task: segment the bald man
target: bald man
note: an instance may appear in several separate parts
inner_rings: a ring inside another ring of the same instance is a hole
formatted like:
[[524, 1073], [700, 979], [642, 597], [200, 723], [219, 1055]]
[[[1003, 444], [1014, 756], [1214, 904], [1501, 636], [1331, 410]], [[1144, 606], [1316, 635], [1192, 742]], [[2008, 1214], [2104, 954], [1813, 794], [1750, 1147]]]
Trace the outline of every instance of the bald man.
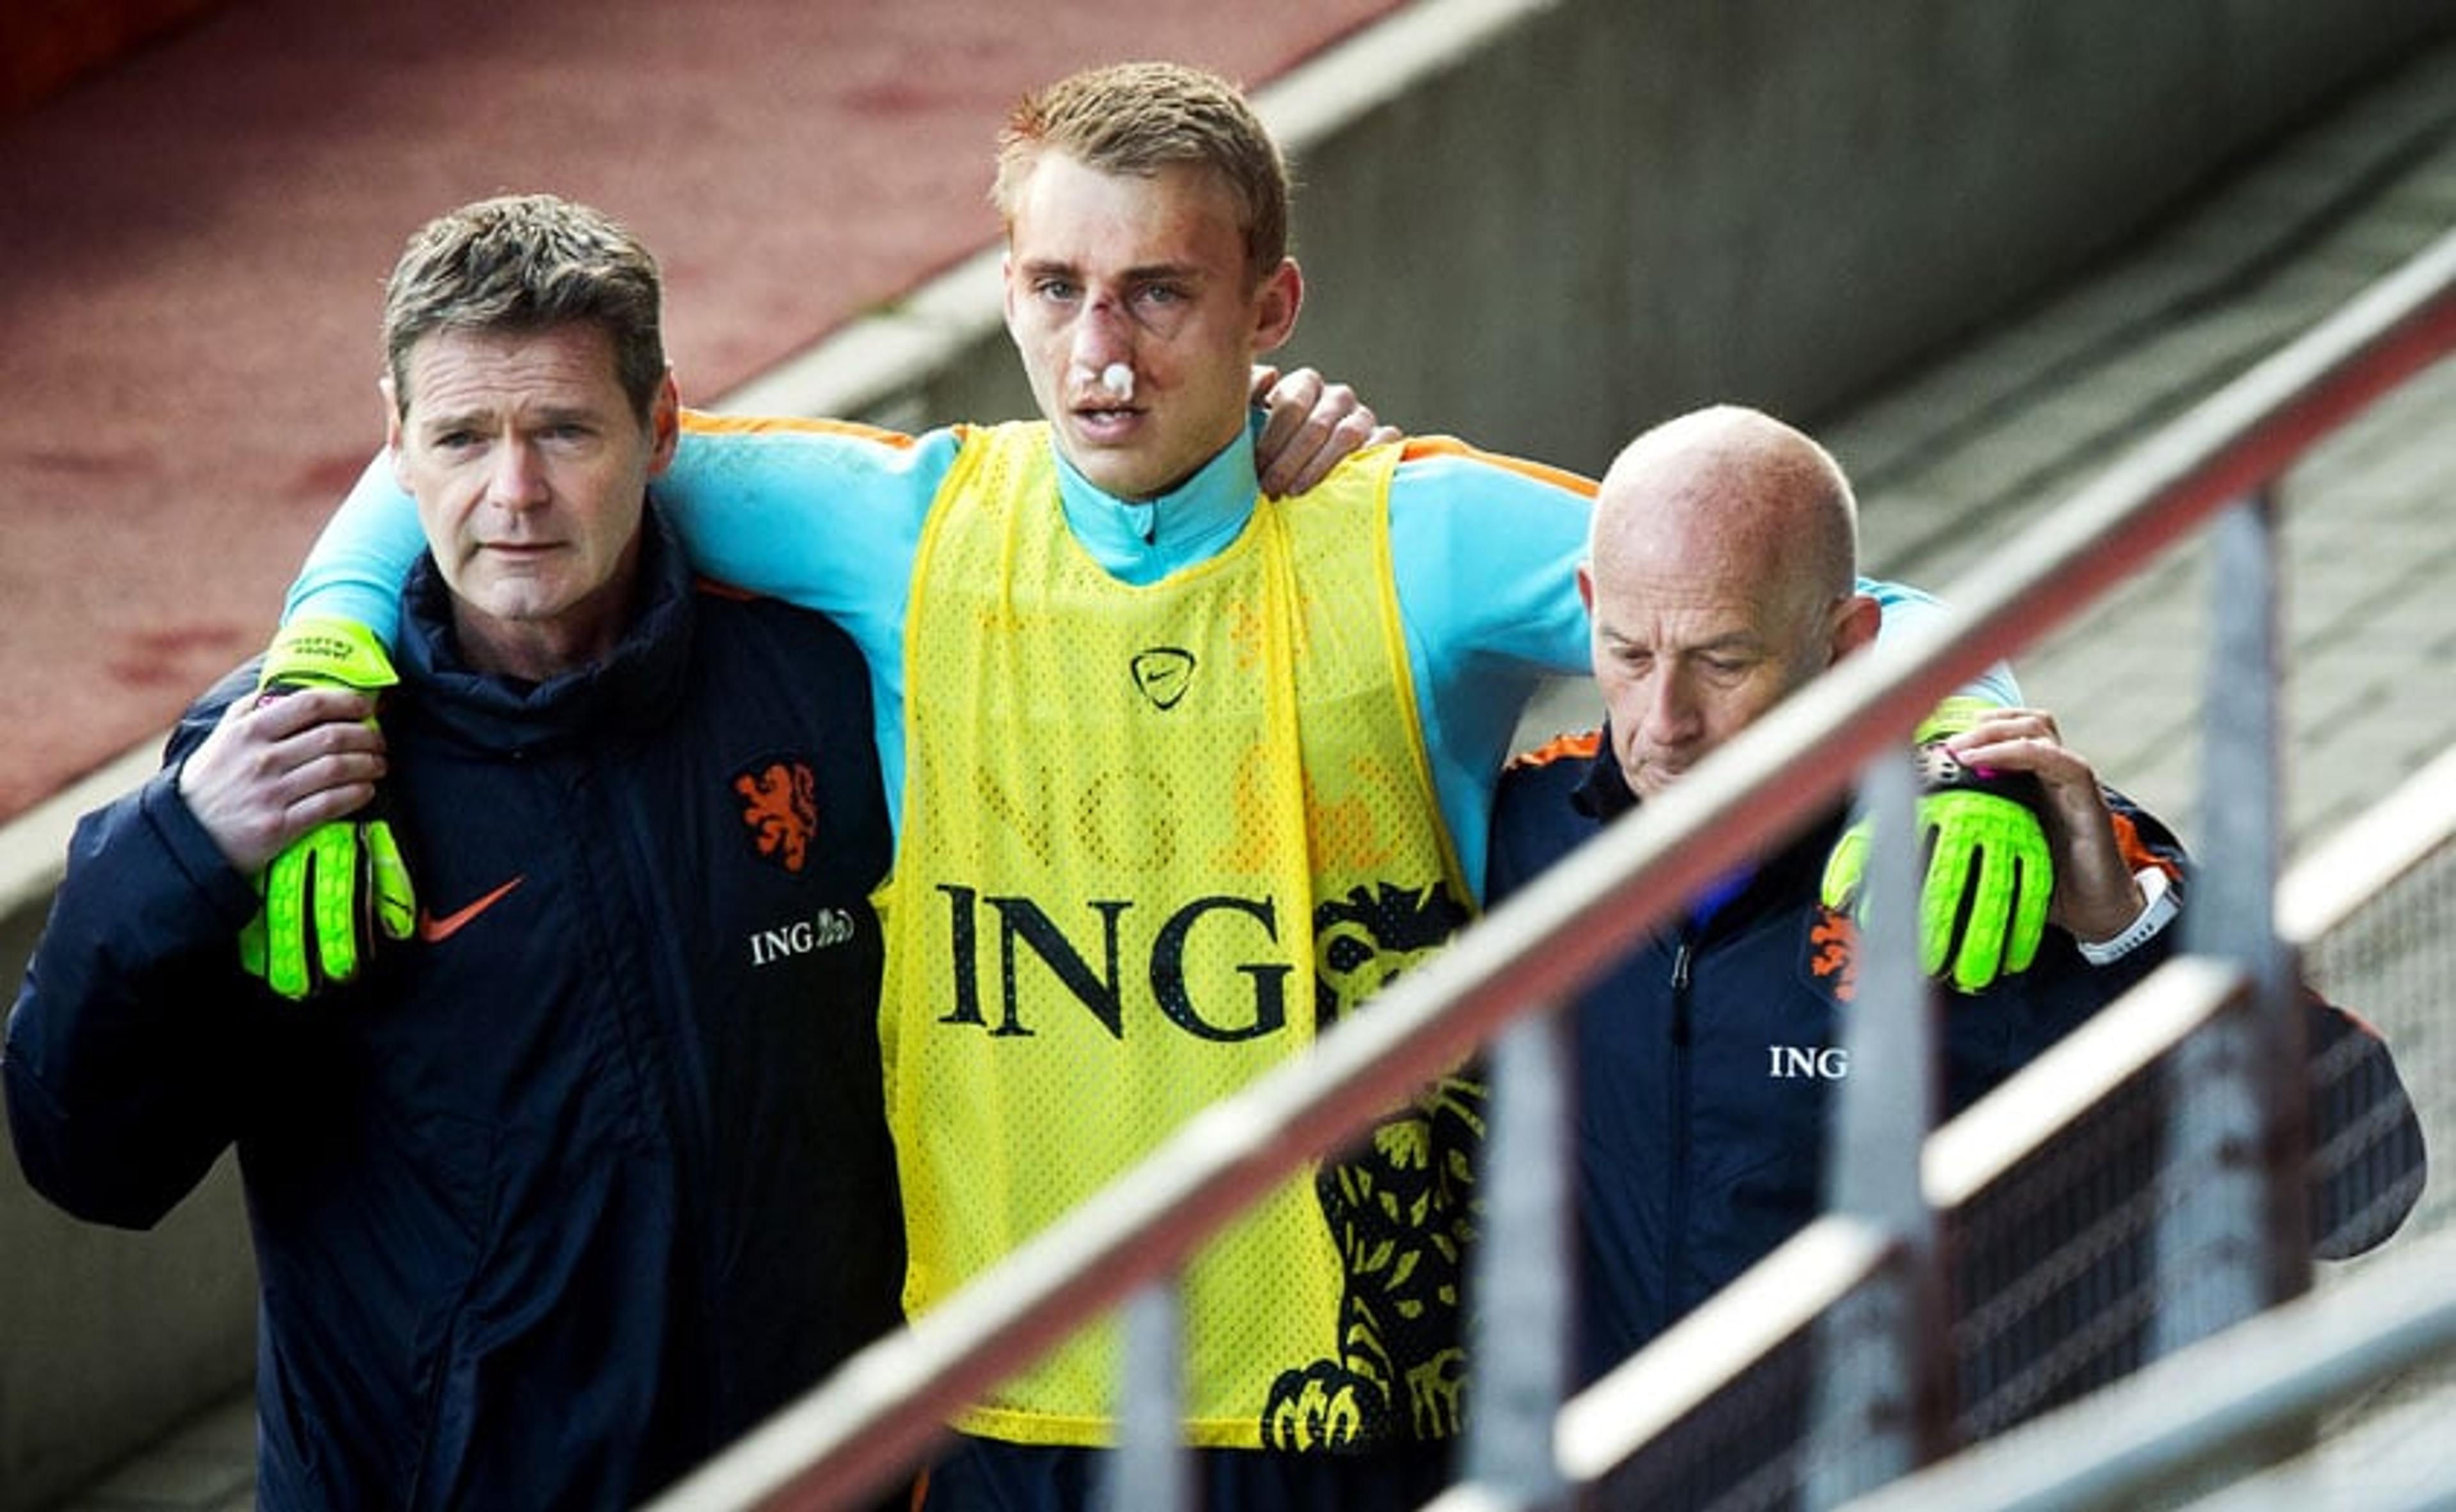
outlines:
[[[1855, 930], [1822, 896], [1827, 857], [1848, 819], [1842, 806], [1694, 899], [1685, 916], [1638, 947], [1575, 1003], [1580, 1385], [1607, 1373], [1809, 1222], [1820, 1210], [1830, 1082], [1852, 1072], [1841, 1051], [1842, 1014], [1853, 994]], [[1794, 690], [1874, 640], [1881, 620], [1930, 606], [1855, 578], [1855, 507], [1845, 474], [1813, 439], [1757, 411], [1717, 406], [1666, 423], [1629, 444], [1601, 484], [1578, 587], [1590, 614], [1593, 670], [1607, 709], [1603, 731], [1564, 740], [1511, 764], [1497, 796], [1488, 883], [1495, 901], [1612, 821], [1662, 792]], [[1970, 706], [1941, 746], [1965, 765], [2032, 774], [2057, 878], [2044, 938], [2032, 963], [1971, 994], [1940, 998], [1941, 1096], [1956, 1113], [2148, 973], [2175, 949], [2186, 858], [2171, 831], [2098, 781], [2040, 709]], [[2417, 1119], [2386, 1047], [2366, 1025], [2304, 991], [2312, 1092], [2312, 1253], [2334, 1259], [2378, 1245], [2396, 1230], [2421, 1193], [2425, 1161]], [[1673, 1472], [1701, 1505], [1732, 1476], [1758, 1476], [1801, 1427], [1779, 1401], [1759, 1403], [1732, 1455], [1699, 1457]], [[2060, 1370], [2119, 1368], [2144, 1358], [2143, 1323], [2120, 1318]], [[2096, 1258], [2109, 1294], [2154, 1270], [2143, 1231]], [[1995, 1368], [2031, 1370], [2061, 1338], [2029, 1336], [1990, 1345]], [[2143, 1194], [2102, 1183], [2110, 1206], [2141, 1201]]]
[[[1806, 1224], [1819, 1210], [1829, 1079], [1840, 1074], [1841, 1012], [1852, 993], [1851, 921], [1821, 899], [1821, 874], [1848, 816], [1840, 807], [1693, 902], [1686, 917], [1641, 946], [1576, 1004], [1582, 1298], [1580, 1381], [1599, 1377]], [[1885, 616], [1924, 607], [1857, 580], [1855, 505], [1841, 468], [1811, 438], [1756, 411], [1721, 406], [1682, 417], [1639, 437], [1617, 460], [1599, 489], [1587, 561], [1577, 569], [1607, 724], [1513, 762], [1497, 798], [1489, 874], [1495, 899], [1681, 778], [1800, 685], [1873, 642]], [[1943, 1019], [1946, 1101], [1956, 1112], [2145, 974], [2170, 950], [2183, 855], [2166, 828], [2101, 787], [2088, 763], [2061, 745], [2046, 712], [2011, 706], [1976, 714], [1948, 746], [1968, 763], [2036, 775], [2057, 878], [2046, 938], [2030, 969], [1955, 1003]]]

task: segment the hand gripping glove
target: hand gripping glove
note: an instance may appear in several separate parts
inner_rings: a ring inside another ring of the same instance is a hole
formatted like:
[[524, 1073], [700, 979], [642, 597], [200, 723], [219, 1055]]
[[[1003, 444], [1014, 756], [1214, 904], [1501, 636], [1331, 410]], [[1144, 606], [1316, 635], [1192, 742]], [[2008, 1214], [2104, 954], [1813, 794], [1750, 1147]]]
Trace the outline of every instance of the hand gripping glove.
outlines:
[[[2024, 774], [1982, 773], [1964, 766], [1943, 746], [1943, 739], [1973, 724], [1991, 707], [1978, 700], [1955, 698], [1941, 704], [1914, 734], [1922, 788], [1915, 821], [1927, 868], [1919, 912], [1922, 969], [1966, 993], [1983, 991], [2001, 975], [2028, 970], [2043, 937], [2053, 881], [2052, 856], [2036, 807], [2041, 796], [2036, 779]], [[1853, 909], [1859, 900], [1868, 845], [1868, 821], [1861, 819], [1846, 831], [1829, 859], [1822, 888], [1823, 902], [1833, 909]]]
[[[300, 1002], [330, 986], [354, 980], [379, 939], [407, 940], [415, 929], [415, 889], [384, 808], [380, 787], [377, 800], [358, 814], [319, 825], [286, 847], [254, 879], [263, 903], [239, 936], [241, 966], [284, 999]], [[367, 629], [348, 621], [304, 618], [282, 627], [268, 649], [257, 687], [267, 697], [301, 687], [326, 685], [375, 693], [399, 682], [381, 645]]]

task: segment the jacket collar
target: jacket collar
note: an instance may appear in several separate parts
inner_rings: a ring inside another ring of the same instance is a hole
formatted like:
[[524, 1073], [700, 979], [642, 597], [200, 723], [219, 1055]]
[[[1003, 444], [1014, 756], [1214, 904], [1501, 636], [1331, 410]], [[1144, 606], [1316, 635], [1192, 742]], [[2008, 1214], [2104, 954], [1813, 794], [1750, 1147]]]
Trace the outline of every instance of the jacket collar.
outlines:
[[404, 621], [399, 668], [415, 720], [483, 747], [527, 749], [652, 727], [669, 716], [685, 691], [695, 612], [689, 565], [652, 499], [642, 516], [641, 606], [623, 639], [604, 661], [541, 684], [474, 671], [462, 661], [453, 628], [449, 592], [428, 553], [414, 566], [404, 591]]
[[1627, 785], [1617, 759], [1611, 729], [1607, 718], [1598, 735], [1596, 751], [1587, 760], [1586, 768], [1571, 794], [1571, 802], [1580, 813], [1606, 823], [1634, 808], [1640, 801]]
[[1144, 586], [1225, 550], [1245, 528], [1256, 507], [1259, 491], [1254, 444], [1262, 418], [1249, 418], [1248, 428], [1177, 488], [1152, 501], [1127, 501], [1100, 490], [1076, 470], [1051, 438], [1050, 446], [1056, 461], [1060, 501], [1070, 531], [1104, 570], [1127, 584]]
[[[1743, 865], [1707, 888], [1689, 908], [1690, 926], [1701, 930], [1720, 917], [1746, 918], [1796, 899], [1803, 889], [1812, 892], [1820, 888], [1826, 860], [1839, 837], [1848, 816], [1847, 800], [1814, 820], [1770, 859]], [[1580, 813], [1606, 825], [1641, 806], [1643, 800], [1626, 784], [1616, 754], [1607, 719], [1600, 733], [1596, 749], [1569, 798]]]

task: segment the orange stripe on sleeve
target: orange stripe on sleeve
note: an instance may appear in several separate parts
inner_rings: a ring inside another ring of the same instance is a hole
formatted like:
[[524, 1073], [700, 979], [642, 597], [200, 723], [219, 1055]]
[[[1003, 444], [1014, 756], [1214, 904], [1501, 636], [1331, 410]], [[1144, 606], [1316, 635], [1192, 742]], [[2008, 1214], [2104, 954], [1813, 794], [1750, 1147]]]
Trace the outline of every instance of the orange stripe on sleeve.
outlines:
[[823, 434], [837, 435], [906, 449], [917, 443], [911, 435], [860, 422], [828, 419], [761, 416], [740, 416], [684, 409], [680, 422], [685, 433], [709, 435], [780, 433]]
[[1483, 450], [1450, 436], [1410, 437], [1402, 442], [1402, 460], [1446, 456], [1469, 459], [1537, 480], [1590, 499], [1597, 493], [1597, 481], [1574, 472], [1544, 463]]

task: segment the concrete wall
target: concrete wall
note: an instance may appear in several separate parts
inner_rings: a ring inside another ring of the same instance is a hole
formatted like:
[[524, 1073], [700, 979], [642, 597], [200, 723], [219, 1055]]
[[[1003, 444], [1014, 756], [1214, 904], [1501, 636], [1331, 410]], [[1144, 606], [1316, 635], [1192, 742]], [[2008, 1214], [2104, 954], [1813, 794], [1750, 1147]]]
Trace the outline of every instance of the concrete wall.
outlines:
[[[1299, 245], [1312, 292], [1293, 358], [1355, 381], [1388, 418], [1593, 471], [1642, 424], [1709, 398], [1739, 398], [1810, 419], [2086, 267], [2234, 161], [2447, 24], [2436, 0], [2190, 0], [1972, 4], [1965, 0], [1424, 0], [1263, 92], [1263, 106], [1300, 161]], [[36, 1506], [247, 1377], [253, 1283], [235, 1187], [225, 1167], [157, 1235], [128, 1236], [69, 1223], [24, 1191], [10, 1161], [0, 1173], [0, 1512]], [[987, 256], [730, 397], [733, 407], [922, 420], [1023, 415], [1031, 402], [998, 322], [994, 256]], [[55, 875], [68, 816], [134, 780], [151, 763], [143, 754], [0, 835], [0, 972], [12, 982]]]
[[[1963, 0], [1427, 0], [1316, 60], [1259, 95], [1298, 165], [1297, 250], [1308, 276], [1309, 299], [1289, 356], [1353, 381], [1394, 420], [1591, 471], [1642, 425], [1709, 398], [1734, 398], [1811, 420], [2088, 266], [2227, 167], [2452, 22], [2435, 0], [2373, 0], [2333, 9], [2295, 0], [2055, 0], [2050, 4], [1970, 4]], [[997, 321], [992, 258], [842, 334], [795, 365], [727, 398], [753, 407], [918, 421], [1029, 414], [1030, 399]]]

